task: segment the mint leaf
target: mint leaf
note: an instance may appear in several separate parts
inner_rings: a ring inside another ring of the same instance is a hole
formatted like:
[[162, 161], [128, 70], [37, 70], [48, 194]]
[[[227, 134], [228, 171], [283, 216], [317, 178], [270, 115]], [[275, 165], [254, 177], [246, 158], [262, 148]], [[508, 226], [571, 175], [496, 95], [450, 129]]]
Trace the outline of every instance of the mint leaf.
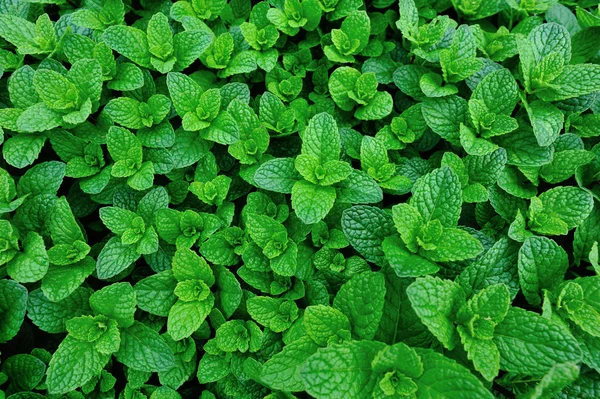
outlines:
[[544, 237], [528, 237], [519, 251], [518, 261], [519, 279], [522, 291], [529, 303], [539, 305], [541, 302], [541, 290], [546, 289], [551, 290], [556, 283], [562, 279], [568, 266], [568, 258], [567, 253], [552, 240]]
[[[333, 302], [334, 308], [338, 309], [349, 318], [352, 328], [352, 334], [359, 339], [372, 339], [377, 331], [382, 315], [385, 293], [384, 276], [380, 274], [370, 272], [366, 272], [355, 276], [341, 287]], [[356, 298], [361, 298], [360, 306], [355, 302]]]
[[457, 342], [458, 337], [454, 326], [453, 321], [459, 308], [465, 301], [465, 295], [459, 285], [451, 281], [438, 279], [440, 278], [428, 276], [427, 277], [418, 279], [408, 287], [407, 292], [408, 296], [415, 311], [421, 320], [446, 348], [453, 349]]
[[[484, 388], [483, 384], [478, 379], [468, 372], [466, 368], [456, 362], [430, 350], [419, 349], [417, 351], [423, 363], [424, 374], [415, 381], [420, 389], [431, 394], [449, 398], [459, 398], [467, 392], [469, 397], [478, 398], [493, 398], [492, 394]], [[460, 393], [457, 393], [454, 384], [446, 379], [446, 375], [452, 375], [451, 381], [456, 381], [460, 380], [461, 386]]]
[[124, 245], [119, 237], [112, 237], [106, 244], [98, 256], [98, 258], [96, 266], [98, 277], [102, 279], [107, 279], [120, 273], [128, 267], [140, 257], [134, 246], [130, 245]]
[[307, 333], [312, 340], [319, 345], [326, 345], [332, 338], [341, 337], [345, 333], [350, 332], [351, 327], [349, 318], [338, 310], [329, 306], [317, 305], [306, 308], [303, 322]]
[[329, 212], [333, 206], [336, 198], [336, 193], [334, 188], [327, 186], [319, 186], [307, 181], [297, 181], [292, 188], [292, 205], [298, 217], [306, 224], [313, 224], [323, 219]]
[[567, 361], [577, 362], [581, 357], [581, 353], [575, 340], [566, 328], [532, 312], [513, 307], [509, 311], [503, 322], [496, 326], [493, 340], [500, 352], [500, 359], [501, 369], [511, 372], [520, 373], [541, 377], [556, 363]]
[[381, 247], [384, 238], [393, 233], [393, 224], [392, 219], [389, 214], [382, 210], [375, 207], [365, 206], [355, 206], [344, 211], [342, 215], [342, 228], [351, 245], [369, 261], [382, 265], [386, 262], [385, 256]]
[[301, 372], [307, 361], [317, 350], [320, 347], [308, 337], [306, 336], [297, 340], [286, 346], [284, 350], [272, 357], [262, 365], [260, 379], [262, 382], [273, 389], [281, 390], [285, 392], [295, 392], [304, 390], [304, 385], [302, 379]]
[[89, 299], [91, 293], [89, 289], [80, 287], [67, 297], [59, 301], [55, 302], [50, 301], [44, 294], [42, 290], [38, 289], [31, 292], [28, 299], [28, 307], [27, 316], [35, 325], [43, 331], [51, 333], [60, 333], [66, 331], [65, 322], [73, 318], [81, 316], [90, 312]]
[[444, 227], [455, 227], [460, 216], [462, 201], [462, 193], [460, 183], [455, 173], [449, 167], [443, 167], [424, 176], [418, 180], [413, 187], [413, 195], [410, 202], [423, 217], [425, 222], [435, 219], [439, 220]]
[[323, 399], [336, 397], [341, 394], [359, 397], [371, 391], [376, 381], [371, 369], [371, 363], [378, 351], [382, 349], [384, 345], [375, 341], [360, 341], [334, 345], [320, 349], [308, 359], [301, 373], [305, 388], [311, 395]]
[[2, 280], [0, 283], [0, 307], [2, 310], [2, 323], [0, 329], [0, 342], [7, 342], [13, 338], [18, 332], [23, 322], [27, 306], [28, 293], [25, 287], [11, 280]]
[[135, 322], [132, 326], [121, 331], [121, 345], [119, 350], [115, 355], [119, 361], [135, 370], [148, 372], [165, 371], [170, 369], [175, 366], [175, 359], [170, 348], [157, 332], [139, 322]]
[[46, 383], [48, 387], [48, 391], [57, 394], [65, 393], [73, 390], [83, 385], [99, 374], [110, 359], [110, 355], [103, 354], [97, 351], [93, 342], [80, 341], [68, 335], [53, 355], [48, 367]]

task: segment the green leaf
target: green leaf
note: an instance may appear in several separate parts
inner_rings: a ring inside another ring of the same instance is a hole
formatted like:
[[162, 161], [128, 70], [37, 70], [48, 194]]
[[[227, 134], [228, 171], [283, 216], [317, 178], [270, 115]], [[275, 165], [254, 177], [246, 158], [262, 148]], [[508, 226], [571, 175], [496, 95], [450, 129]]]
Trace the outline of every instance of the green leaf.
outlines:
[[102, 249], [98, 257], [96, 267], [98, 278], [103, 279], [107, 279], [117, 275], [127, 268], [141, 256], [136, 250], [134, 245], [124, 245], [121, 241], [120, 237], [112, 237]]
[[4, 39], [18, 47], [26, 48], [34, 44], [36, 35], [35, 28], [35, 24], [28, 21], [15, 15], [7, 14], [3, 14], [0, 20], [0, 34]]
[[[168, 58], [173, 53], [173, 39], [171, 29], [170, 29], [167, 16], [160, 12], [155, 14], [154, 14], [148, 23], [147, 30], [147, 37], [148, 47], [151, 54], [159, 59], [164, 60]], [[161, 71], [163, 74], [169, 71]]]
[[242, 290], [240, 284], [233, 273], [222, 267], [216, 267], [214, 268], [216, 280], [216, 284], [219, 289], [215, 294], [216, 298], [216, 302], [226, 317], [231, 316], [237, 309], [240, 305], [242, 298]]
[[533, 132], [536, 137], [538, 144], [543, 147], [551, 145], [555, 141], [563, 127], [564, 116], [562, 112], [552, 104], [537, 99], [530, 104], [525, 103], [525, 107], [533, 128]]
[[493, 340], [500, 352], [500, 359], [501, 369], [509, 372], [541, 377], [551, 369], [556, 363], [571, 362], [578, 362], [581, 358], [581, 353], [576, 341], [567, 329], [563, 326], [532, 312], [515, 307], [511, 307], [503, 322], [496, 326]]
[[129, 91], [141, 88], [144, 84], [144, 80], [142, 72], [139, 67], [131, 63], [125, 62], [117, 65], [116, 73], [112, 80], [107, 83], [107, 87], [112, 90], [123, 91]]
[[[23, 196], [27, 194], [33, 195], [48, 194], [56, 194], [62, 184], [65, 173], [66, 166], [63, 162], [50, 161], [48, 162], [40, 163], [29, 169], [26, 172], [21, 178], [17, 187], [17, 192], [19, 196]], [[63, 196], [61, 209], [68, 209], [68, 204]]]
[[247, 310], [251, 317], [258, 323], [269, 328], [275, 332], [281, 332], [287, 330], [298, 316], [298, 309], [296, 304], [292, 300], [286, 299], [279, 299], [263, 296], [256, 296], [247, 300]]
[[214, 303], [214, 298], [211, 293], [208, 298], [204, 300], [198, 301], [185, 302], [179, 299], [171, 308], [168, 315], [167, 329], [173, 340], [178, 341], [188, 337], [198, 329], [212, 310]]
[[[569, 229], [576, 227], [582, 223], [592, 210], [593, 206], [593, 200], [591, 195], [586, 191], [576, 187], [566, 186], [559, 186], [551, 189], [541, 194], [539, 198], [544, 208], [544, 211], [548, 210], [550, 214], [561, 219]], [[531, 229], [536, 230], [537, 226], [533, 225]]]
[[173, 292], [176, 286], [177, 281], [173, 277], [171, 271], [165, 271], [148, 277], [139, 281], [134, 287], [136, 295], [137, 304], [139, 308], [152, 314], [166, 317], [172, 305], [176, 302], [176, 298]]
[[422, 248], [419, 253], [423, 256], [434, 262], [444, 262], [464, 260], [473, 258], [480, 254], [483, 250], [483, 246], [479, 240], [464, 230], [456, 228], [444, 228], [438, 242], [435, 243], [435, 248], [431, 249]]
[[[19, 135], [10, 138], [4, 142], [2, 150], [4, 160], [10, 165], [19, 168], [23, 168], [32, 164], [38, 157], [46, 141], [46, 136], [35, 134], [29, 134], [25, 135]], [[34, 126], [40, 126], [36, 121]]]
[[443, 138], [453, 143], [457, 142], [459, 138], [460, 123], [467, 124], [468, 106], [467, 101], [460, 97], [456, 96], [449, 96], [441, 98], [434, 98], [426, 99], [422, 104], [422, 112], [428, 127]]
[[177, 60], [176, 66], [179, 70], [183, 70], [193, 63], [201, 55], [208, 49], [212, 42], [213, 38], [211, 32], [200, 30], [194, 30], [192, 31], [186, 31], [175, 34], [173, 38], [174, 50], [174, 54]]
[[210, 125], [206, 131], [206, 139], [225, 145], [234, 143], [239, 140], [240, 136], [239, 128], [234, 118], [226, 111], [222, 111]]
[[19, 354], [7, 358], [3, 364], [2, 371], [9, 378], [11, 388], [24, 391], [30, 391], [36, 388], [45, 376], [46, 365], [43, 361], [32, 355], [24, 354]]
[[92, 310], [97, 314], [103, 315], [109, 318], [117, 321], [120, 327], [130, 327], [134, 322], [134, 316], [136, 308], [136, 294], [132, 286], [128, 283], [116, 283], [97, 291], [90, 296], [89, 302]]
[[465, 303], [465, 295], [460, 286], [460, 285], [449, 280], [443, 280], [436, 277], [427, 276], [418, 279], [408, 287], [407, 293], [413, 308], [423, 323], [427, 326], [430, 331], [447, 349], [452, 350], [458, 342], [458, 336], [453, 323], [459, 308]]
[[568, 362], [555, 364], [544, 376], [535, 387], [524, 395], [523, 398], [530, 399], [539, 399], [560, 393], [566, 387], [575, 381], [579, 376], [580, 370], [576, 363]]
[[71, 295], [77, 288], [81, 286], [85, 279], [93, 273], [95, 265], [93, 259], [88, 256], [77, 262], [72, 264], [57, 266], [52, 265], [42, 280], [41, 288], [45, 295], [52, 301], [59, 301]]
[[142, 115], [140, 115], [140, 105], [141, 103], [132, 98], [126, 97], [119, 97], [108, 102], [104, 108], [104, 112], [109, 115], [114, 122], [131, 129], [139, 129], [145, 126], [142, 120]]
[[506, 285], [511, 293], [512, 298], [516, 295], [519, 289], [519, 283], [517, 265], [518, 259], [519, 247], [516, 242], [511, 241], [506, 238], [502, 238], [495, 243], [485, 254], [465, 268], [457, 278], [456, 281], [460, 284], [467, 296], [477, 293], [489, 286], [498, 283], [502, 283]]
[[17, 254], [7, 265], [7, 272], [9, 276], [17, 282], [26, 283], [39, 281], [47, 273], [49, 266], [49, 261], [43, 238], [38, 234], [34, 232], [29, 232], [22, 243], [23, 247], [23, 251]]
[[476, 87], [470, 99], [475, 99], [483, 101], [488, 110], [496, 114], [501, 114], [510, 115], [512, 112], [518, 100], [518, 87], [514, 78], [509, 70], [502, 68], [490, 73], [483, 78]]
[[336, 184], [337, 199], [339, 202], [355, 204], [368, 204], [381, 202], [383, 198], [383, 193], [381, 188], [377, 182], [370, 176], [366, 173], [360, 170], [352, 169], [349, 175], [342, 181]]
[[439, 56], [443, 74], [445, 80], [454, 83], [465, 79], [472, 75], [480, 69], [482, 65], [482, 61], [476, 58], [476, 44], [475, 37], [472, 30], [469, 25], [460, 25], [456, 30], [449, 49], [445, 49], [440, 52]]
[[131, 327], [121, 330], [121, 345], [119, 350], [115, 355], [118, 361], [135, 370], [146, 372], [153, 372], [169, 370], [175, 366], [175, 358], [172, 351], [159, 334], [152, 329], [139, 322], [135, 322]]
[[186, 113], [191, 112], [195, 113], [196, 108], [200, 101], [202, 90], [198, 84], [194, 80], [183, 74], [171, 72], [167, 76], [167, 86], [175, 109], [182, 118]]
[[54, 128], [60, 125], [62, 122], [61, 114], [47, 105], [43, 103], [38, 103], [29, 107], [20, 114], [16, 121], [17, 129], [26, 132], [43, 132]]
[[383, 242], [383, 250], [390, 265], [398, 277], [419, 277], [436, 273], [441, 267], [425, 258], [410, 252], [402, 241], [397, 237], [392, 236], [386, 238]]
[[256, 171], [254, 175], [254, 180], [258, 187], [266, 190], [290, 194], [295, 183], [302, 178], [296, 170], [294, 165], [295, 163], [293, 158], [276, 158], [262, 164]]
[[420, 88], [427, 97], [443, 97], [455, 94], [459, 91], [455, 85], [449, 84], [445, 86], [442, 85], [442, 78], [440, 75], [433, 73], [428, 73], [423, 75], [422, 75], [419, 82]]
[[355, 117], [360, 120], [378, 120], [383, 118], [387, 116], [392, 112], [393, 104], [393, 100], [391, 95], [387, 92], [377, 92], [367, 105], [358, 108], [355, 113]]
[[195, 252], [186, 248], [179, 248], [176, 252], [172, 260], [172, 269], [173, 275], [177, 281], [198, 280], [202, 281], [211, 287], [214, 283], [215, 279], [212, 271], [205, 259], [201, 257]]
[[334, 188], [329, 186], [319, 186], [307, 181], [302, 180], [296, 182], [292, 188], [292, 207], [300, 219], [307, 224], [313, 224], [323, 219], [330, 211], [334, 204], [336, 196], [336, 192]]
[[[122, 175], [117, 177], [128, 177], [141, 167], [141, 163], [143, 157], [141, 144], [136, 136], [127, 130], [119, 127], [111, 127], [106, 138], [109, 152], [111, 156], [116, 162], [123, 161], [128, 161], [133, 162], [133, 165], [127, 165], [128, 170]], [[113, 177], [115, 174], [115, 167], [113, 167]]]
[[556, 23], [547, 23], [534, 28], [530, 33], [528, 37], [532, 45], [533, 52], [536, 62], [540, 62], [544, 57], [552, 53], [557, 53], [562, 57], [566, 64], [569, 63], [571, 55], [571, 43], [570, 36], [566, 28]]
[[392, 217], [386, 212], [379, 208], [368, 206], [355, 206], [345, 210], [342, 214], [342, 218], [341, 223], [344, 234], [354, 249], [364, 256], [366, 260], [383, 266], [387, 262], [381, 246], [384, 239], [394, 232]]
[[115, 26], [111, 26], [103, 32], [102, 38], [111, 48], [140, 66], [147, 68], [151, 68], [149, 47], [147, 38], [144, 32], [136, 28], [128, 26], [117, 25]]
[[13, 72], [8, 83], [8, 90], [12, 104], [17, 108], [27, 108], [39, 102], [40, 101], [34, 86], [33, 82], [35, 71], [32, 67], [26, 65]]
[[283, 350], [272, 357], [262, 365], [260, 376], [260, 380], [265, 384], [272, 389], [280, 390], [284, 392], [296, 392], [304, 390], [304, 385], [302, 379], [301, 372], [306, 365], [306, 361], [316, 352], [319, 346], [308, 337], [305, 336], [285, 346]]
[[36, 90], [41, 99], [50, 109], [57, 110], [67, 110], [76, 108], [79, 99], [79, 93], [77, 87], [66, 77], [55, 71], [48, 69], [38, 69], [35, 74], [33, 82]]
[[301, 372], [302, 381], [307, 392], [318, 399], [333, 399], [341, 396], [354, 397], [364, 397], [370, 394], [377, 380], [371, 369], [371, 363], [377, 354], [385, 345], [375, 341], [361, 341], [351, 342], [333, 345], [318, 350], [314, 355], [309, 358]]
[[65, 197], [61, 197], [56, 201], [50, 223], [50, 229], [52, 240], [55, 245], [62, 244], [72, 244], [77, 241], [86, 241], [79, 226]]
[[544, 289], [550, 290], [561, 282], [568, 267], [568, 257], [566, 252], [554, 241], [545, 237], [534, 237], [527, 238], [519, 251], [518, 260], [519, 281], [523, 293], [528, 302], [534, 305], [541, 305], [541, 291]]
[[326, 113], [320, 113], [310, 120], [303, 137], [302, 144], [302, 153], [314, 156], [323, 165], [329, 161], [338, 160], [340, 155], [341, 147], [341, 141], [336, 122], [330, 114]]
[[600, 76], [600, 66], [595, 64], [578, 64], [576, 65], [568, 65], [563, 68], [559, 76], [552, 81], [552, 88], [542, 90], [538, 93], [538, 97], [546, 101], [555, 101], [568, 99], [589, 94], [600, 89], [600, 83], [597, 81]]
[[[464, 398], [466, 394], [470, 398], [490, 399], [494, 397], [483, 385], [480, 380], [470, 373], [468, 369], [454, 361], [434, 351], [425, 349], [416, 349], [422, 361], [424, 373], [419, 378], [415, 380], [419, 388], [419, 393], [423, 392], [432, 397], [436, 397], [452, 399]], [[455, 384], [460, 380], [460, 389], [457, 390]]]
[[86, 342], [67, 336], [61, 343], [56, 351], [53, 355], [48, 367], [46, 383], [48, 387], [48, 392], [54, 394], [63, 394], [71, 391], [85, 384], [93, 378], [99, 375], [101, 371], [110, 359], [110, 355], [104, 354], [97, 351], [93, 342]]
[[502, 147], [506, 149], [508, 162], [512, 165], [520, 167], [538, 167], [552, 162], [554, 150], [553, 146], [541, 147], [531, 129], [519, 129], [514, 132], [498, 137], [495, 141]]
[[28, 310], [27, 317], [39, 328], [43, 331], [54, 334], [61, 333], [66, 331], [65, 324], [67, 320], [90, 313], [89, 298], [91, 293], [90, 289], [81, 287], [77, 289], [69, 296], [59, 301], [53, 302], [46, 297], [41, 289], [34, 290], [29, 294]]
[[338, 309], [322, 305], [316, 305], [307, 307], [304, 314], [303, 324], [308, 336], [316, 343], [322, 346], [327, 345], [331, 339], [342, 335], [344, 331], [351, 332], [351, 326], [348, 317]]
[[373, 339], [377, 330], [382, 316], [385, 293], [385, 285], [384, 276], [380, 273], [366, 272], [357, 275], [341, 286], [333, 302], [334, 308], [338, 309], [347, 316], [352, 326], [352, 334], [358, 339], [364, 339], [368, 340]]
[[19, 331], [23, 322], [27, 307], [27, 303], [28, 293], [25, 287], [11, 280], [0, 280], [0, 310], [2, 311], [0, 314], [0, 342], [4, 343], [10, 341]]
[[328, 86], [333, 100], [334, 100], [338, 107], [345, 111], [351, 111], [355, 106], [355, 101], [348, 96], [348, 93], [354, 89], [356, 82], [361, 75], [359, 71], [353, 68], [347, 67], [339, 67], [331, 75], [328, 82]]
[[410, 203], [423, 217], [425, 222], [438, 219], [444, 227], [455, 227], [460, 216], [462, 201], [462, 192], [460, 182], [457, 175], [448, 167], [443, 167], [424, 176], [415, 182], [412, 190], [413, 194]]

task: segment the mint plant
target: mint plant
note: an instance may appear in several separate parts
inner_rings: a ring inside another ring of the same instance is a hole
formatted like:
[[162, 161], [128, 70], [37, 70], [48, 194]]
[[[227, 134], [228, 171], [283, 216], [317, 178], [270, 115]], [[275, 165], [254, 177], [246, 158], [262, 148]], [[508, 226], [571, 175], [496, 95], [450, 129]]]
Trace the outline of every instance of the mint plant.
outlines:
[[451, 0], [268, 0], [90, 1], [30, 0], [1, 2], [0, 8], [0, 399], [79, 398], [417, 399], [600, 398], [600, 188], [600, 13], [597, 2], [586, 0]]

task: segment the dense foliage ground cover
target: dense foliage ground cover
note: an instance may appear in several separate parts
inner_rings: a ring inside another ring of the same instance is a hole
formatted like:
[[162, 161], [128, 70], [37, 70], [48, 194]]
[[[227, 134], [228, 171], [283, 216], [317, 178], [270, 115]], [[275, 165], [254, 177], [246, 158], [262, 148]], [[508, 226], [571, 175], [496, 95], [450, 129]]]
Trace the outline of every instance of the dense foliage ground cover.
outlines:
[[600, 18], [597, 1], [504, 0], [275, 0], [252, 3], [248, 0], [0, 0], [0, 144], [0, 398], [127, 398], [389, 399], [600, 398], [600, 210], [598, 206], [600, 166]]

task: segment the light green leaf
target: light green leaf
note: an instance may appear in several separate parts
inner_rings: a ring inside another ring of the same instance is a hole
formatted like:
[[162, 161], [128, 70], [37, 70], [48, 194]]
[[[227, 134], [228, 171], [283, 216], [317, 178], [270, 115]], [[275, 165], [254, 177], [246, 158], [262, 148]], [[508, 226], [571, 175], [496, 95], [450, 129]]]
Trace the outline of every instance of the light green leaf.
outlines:
[[383, 274], [371, 272], [364, 272], [353, 277], [352, 279], [341, 286], [333, 302], [334, 308], [338, 309], [347, 316], [352, 326], [352, 334], [358, 339], [364, 339], [369, 340], [373, 338], [377, 330], [382, 316], [385, 293], [385, 282]]

